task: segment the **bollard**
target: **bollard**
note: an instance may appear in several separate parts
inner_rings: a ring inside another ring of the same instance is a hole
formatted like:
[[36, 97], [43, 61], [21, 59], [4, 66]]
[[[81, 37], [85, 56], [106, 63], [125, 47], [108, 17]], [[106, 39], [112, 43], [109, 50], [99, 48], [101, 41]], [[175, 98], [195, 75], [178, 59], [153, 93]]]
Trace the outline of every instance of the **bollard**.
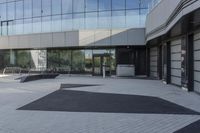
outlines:
[[105, 64], [104, 66], [103, 64], [103, 78], [107, 77], [106, 76]]

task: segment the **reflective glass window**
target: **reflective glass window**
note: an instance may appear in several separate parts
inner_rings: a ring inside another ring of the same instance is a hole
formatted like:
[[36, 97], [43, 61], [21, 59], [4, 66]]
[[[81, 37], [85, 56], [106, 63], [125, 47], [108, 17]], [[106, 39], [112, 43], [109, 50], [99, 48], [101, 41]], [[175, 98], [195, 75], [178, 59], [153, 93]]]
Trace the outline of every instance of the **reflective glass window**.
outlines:
[[72, 14], [65, 14], [67, 15], [62, 15], [62, 31], [65, 31], [72, 30], [73, 25], [72, 24], [73, 20], [72, 22], [73, 18], [72, 20]]
[[151, 0], [141, 0], [141, 6], [140, 4], [141, 8], [148, 8], [149, 4], [153, 1]]
[[140, 19], [140, 27], [145, 27], [146, 17], [148, 10], [149, 9], [142, 9], [139, 11], [140, 17], [139, 15]]
[[33, 0], [33, 17], [36, 17], [41, 16], [41, 12], [42, 8], [41, 7], [41, 0]]
[[112, 0], [112, 9], [115, 10], [125, 9], [125, 0]]
[[1, 22], [1, 35], [4, 36], [8, 35], [8, 33], [7, 22]]
[[17, 50], [16, 53], [16, 58], [17, 56], [16, 60], [16, 64], [18, 67], [25, 68], [30, 68], [31, 61], [30, 57], [30, 53], [29, 50]]
[[74, 4], [73, 5], [73, 12], [84, 12], [85, 6], [84, 0], [73, 0]]
[[101, 49], [99, 50], [93, 50], [93, 54], [108, 54], [109, 52], [109, 51], [105, 49]]
[[73, 29], [84, 29], [85, 25], [84, 27], [84, 13], [79, 13], [81, 14], [73, 14]]
[[2, 69], [3, 68], [7, 67], [5, 66], [10, 66], [11, 64], [14, 65], [15, 63], [16, 57], [15, 59], [14, 51], [12, 50], [5, 50], [1, 51], [1, 52], [3, 56], [2, 57], [3, 62], [4, 61]]
[[148, 13], [148, 9], [141, 9], [139, 10], [140, 14], [141, 15], [145, 15], [145, 17]]
[[133, 28], [139, 27], [140, 23], [139, 18], [140, 17], [139, 14], [139, 10], [127, 10], [126, 13], [126, 26], [131, 28], [135, 27]]
[[51, 0], [42, 0], [42, 16], [46, 16], [51, 14]]
[[7, 18], [7, 14], [6, 16], [7, 12], [6, 7], [6, 3], [2, 4], [0, 4], [0, 9], [1, 21], [4, 20], [8, 19]]
[[99, 11], [102, 11], [111, 10], [111, 0], [99, 0]]
[[111, 11], [106, 11], [104, 12], [99, 12], [99, 16], [98, 25], [99, 28], [111, 28]]
[[57, 16], [52, 16], [52, 31], [54, 32], [61, 31], [61, 15], [55, 15]]
[[58, 50], [48, 50], [47, 53], [48, 69], [55, 71], [60, 67], [60, 51]]
[[24, 19], [24, 33], [27, 34], [32, 33], [32, 19]]
[[52, 13], [53, 15], [60, 14], [61, 14], [61, 0], [52, 0]]
[[6, 2], [6, 0], [0, 0], [0, 3], [2, 3]]
[[63, 15], [65, 13], [72, 13], [72, 2], [73, 4], [72, 0], [62, 0], [62, 11]]
[[[32, 0], [24, 0], [24, 16], [25, 18], [29, 18], [32, 17]], [[34, 1], [35, 1], [36, 0], [34, 0]]]
[[88, 0], [84, 1], [86, 2], [86, 12], [89, 11], [97, 11], [97, 4], [98, 6], [97, 2], [98, 4], [97, 0]]
[[7, 19], [7, 12], [6, 7], [6, 3], [2, 4], [0, 4], [0, 9], [1, 21], [2, 21]]
[[126, 9], [138, 9], [140, 6], [140, 0], [126, 0]]
[[125, 11], [113, 11], [112, 14], [112, 27], [115, 28], [124, 28], [125, 26], [125, 22], [126, 24], [125, 19]]
[[8, 35], [14, 35], [15, 34], [14, 29], [14, 21], [9, 21], [8, 24]]
[[36, 69], [40, 69], [38, 70], [43, 71], [47, 69], [47, 50], [37, 50], [38, 52], [37, 51], [38, 55], [38, 65], [36, 65]]
[[85, 60], [85, 55], [84, 50], [73, 50], [72, 53], [72, 71], [75, 72], [84, 72]]
[[13, 2], [9, 3], [7, 3], [7, 12], [8, 10], [7, 15], [7, 19], [11, 20], [15, 19], [15, 3]]
[[62, 71], [67, 72], [69, 72], [67, 71], [71, 69], [71, 50], [61, 50], [59, 51], [60, 55], [60, 69], [62, 69]]
[[7, 2], [12, 2], [16, 0], [14, 0], [7, 0]]
[[16, 4], [16, 19], [20, 19], [23, 18], [23, 1], [17, 1]]
[[111, 49], [110, 52], [111, 55], [110, 60], [110, 64], [111, 66], [110, 65], [111, 69], [111, 74], [116, 74], [116, 53], [115, 49]]
[[41, 17], [37, 18], [33, 18], [33, 33], [40, 33], [41, 31]]
[[51, 32], [51, 17], [49, 16], [45, 17], [42, 17], [42, 32]]
[[46, 70], [47, 62], [47, 50], [29, 50], [31, 57], [30, 55], [31, 67], [30, 65], [31, 69], [33, 69], [37, 71], [42, 71]]
[[18, 34], [23, 34], [23, 20], [22, 19], [20, 20], [15, 20], [15, 33]]
[[92, 59], [93, 55], [92, 50], [85, 50], [85, 72], [90, 73], [92, 73], [93, 67], [93, 57]]
[[88, 29], [92, 29], [97, 28], [97, 18], [98, 20], [97, 16], [97, 12], [93, 12], [91, 13], [86, 13], [85, 24], [85, 28]]

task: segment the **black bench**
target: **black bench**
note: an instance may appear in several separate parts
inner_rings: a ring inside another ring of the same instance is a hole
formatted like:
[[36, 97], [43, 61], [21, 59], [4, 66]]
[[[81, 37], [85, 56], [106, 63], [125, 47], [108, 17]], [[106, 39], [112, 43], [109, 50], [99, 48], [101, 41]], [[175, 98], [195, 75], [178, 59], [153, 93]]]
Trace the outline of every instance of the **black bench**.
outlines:
[[53, 73], [55, 74], [52, 73], [49, 73], [47, 74], [42, 74], [32, 75], [24, 76], [20, 78], [20, 83], [22, 83], [32, 81], [44, 79], [54, 79], [58, 76], [60, 75], [58, 74]]

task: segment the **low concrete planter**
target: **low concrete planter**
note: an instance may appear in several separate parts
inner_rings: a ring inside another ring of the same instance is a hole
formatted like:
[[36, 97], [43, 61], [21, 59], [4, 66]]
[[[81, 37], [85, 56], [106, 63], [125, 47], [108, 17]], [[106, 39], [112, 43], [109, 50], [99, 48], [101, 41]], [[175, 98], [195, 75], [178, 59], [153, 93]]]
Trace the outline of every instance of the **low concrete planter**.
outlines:
[[39, 74], [35, 75], [30, 75], [19, 78], [21, 79], [20, 82], [21, 83], [32, 81], [44, 79], [54, 79], [58, 76], [60, 75], [58, 74]]

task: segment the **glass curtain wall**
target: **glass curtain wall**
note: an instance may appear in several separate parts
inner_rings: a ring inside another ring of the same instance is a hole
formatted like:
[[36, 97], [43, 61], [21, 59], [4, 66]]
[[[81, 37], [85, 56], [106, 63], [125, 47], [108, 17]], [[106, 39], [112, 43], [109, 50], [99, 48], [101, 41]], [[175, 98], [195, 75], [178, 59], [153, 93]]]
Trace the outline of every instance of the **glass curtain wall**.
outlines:
[[97, 50], [88, 49], [84, 50], [47, 50], [47, 60], [48, 64], [47, 68], [51, 71], [64, 73], [68, 73], [69, 71], [72, 73], [79, 73], [92, 74], [93, 72], [93, 55], [98, 54], [102, 54], [111, 55], [106, 58], [110, 61], [108, 61], [113, 75], [114, 73], [115, 75], [115, 49], [101, 50]]
[[11, 61], [11, 57], [10, 52], [9, 50], [2, 50], [0, 53], [0, 67], [1, 73], [5, 67], [12, 66], [13, 65]]
[[0, 70], [2, 70], [6, 67], [19, 67], [24, 69], [25, 70], [30, 71], [28, 70], [35, 71], [46, 71], [46, 70], [54, 72], [67, 73], [70, 71], [72, 73], [79, 73], [92, 74], [93, 72], [94, 62], [93, 57], [97, 55], [103, 56], [106, 57], [106, 64], [110, 69], [108, 70], [111, 70], [111, 74], [115, 74], [116, 67], [115, 50], [116, 49], [100, 49], [102, 50], [94, 49], [77, 50], [59, 49], [51, 49], [47, 50], [1, 50], [0, 53]]
[[96, 29], [129, 28], [135, 28], [144, 27], [147, 12], [148, 4], [152, 0], [11, 0], [0, 0], [0, 12], [1, 34], [2, 36], [20, 34], [25, 34], [47, 32], [52, 32], [67, 31], [83, 29]]
[[0, 69], [2, 70], [6, 67], [19, 67], [27, 71], [31, 70], [32, 71], [45, 71], [47, 67], [47, 50], [2, 50], [4, 51], [0, 51], [0, 57], [2, 61], [1, 63], [0, 61]]

